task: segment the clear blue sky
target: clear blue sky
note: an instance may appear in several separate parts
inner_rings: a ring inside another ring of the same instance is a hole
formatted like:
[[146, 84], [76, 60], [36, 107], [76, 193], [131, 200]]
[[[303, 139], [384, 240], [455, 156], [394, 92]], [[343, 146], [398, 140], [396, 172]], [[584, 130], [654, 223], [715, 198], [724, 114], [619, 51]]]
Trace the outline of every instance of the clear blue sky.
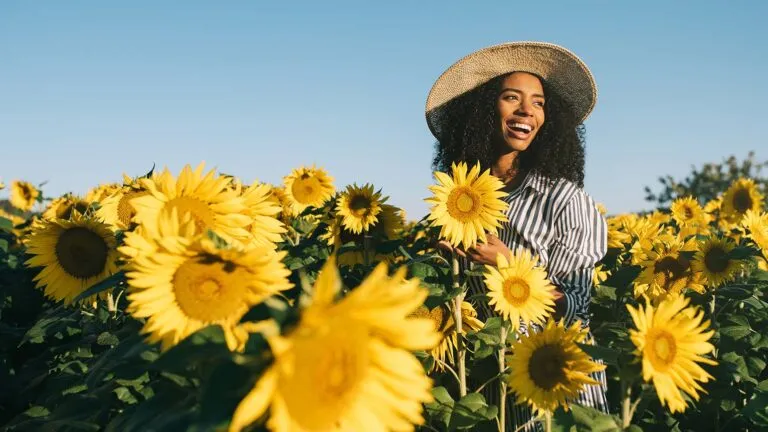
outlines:
[[340, 187], [353, 182], [373, 182], [413, 219], [426, 214], [433, 141], [422, 114], [427, 93], [438, 74], [460, 57], [484, 46], [512, 40], [541, 40], [561, 44], [577, 53], [591, 67], [599, 87], [598, 105], [588, 121], [586, 190], [613, 213], [645, 209], [643, 185], [655, 185], [660, 174], [686, 175], [692, 165], [719, 161], [731, 154], [742, 158], [755, 149], [759, 161], [768, 159], [766, 132], [768, 80], [768, 2], [641, 1], [483, 2], [455, 1], [342, 2], [178, 1], [40, 1], [4, 0], [0, 4], [0, 178], [45, 182], [47, 194], [84, 193], [89, 186], [147, 172], [154, 163], [177, 171], [185, 164], [203, 162], [244, 179], [277, 182], [295, 166], [315, 163], [328, 169]]

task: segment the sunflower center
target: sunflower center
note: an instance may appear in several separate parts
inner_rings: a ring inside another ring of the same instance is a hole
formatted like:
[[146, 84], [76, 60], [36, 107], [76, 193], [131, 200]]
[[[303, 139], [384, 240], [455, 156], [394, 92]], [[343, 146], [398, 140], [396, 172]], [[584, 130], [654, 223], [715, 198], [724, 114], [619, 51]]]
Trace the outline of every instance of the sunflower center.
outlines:
[[447, 206], [448, 212], [453, 218], [463, 222], [467, 222], [475, 219], [478, 215], [481, 202], [481, 198], [478, 193], [468, 187], [459, 187], [451, 192], [447, 200]]
[[33, 195], [32, 188], [29, 186], [25, 184], [21, 184], [20, 187], [21, 194], [25, 200], [31, 200]]
[[692, 209], [689, 206], [685, 206], [683, 210], [684, 216], [685, 219], [687, 220], [693, 218], [694, 214]]
[[723, 272], [727, 269], [729, 261], [727, 253], [721, 248], [717, 247], [713, 247], [705, 253], [704, 258], [704, 263], [708, 271], [715, 273], [719, 273]]
[[740, 189], [735, 192], [733, 199], [733, 205], [736, 210], [740, 213], [746, 213], [747, 210], [751, 209], [753, 205], [753, 201], [751, 195], [747, 189]]
[[666, 256], [654, 264], [654, 272], [658, 274], [665, 274], [669, 276], [669, 278], [675, 279], [681, 277], [684, 273], [687, 267], [683, 259], [672, 256]]
[[531, 379], [536, 386], [546, 391], [552, 390], [556, 386], [565, 382], [566, 378], [565, 370], [566, 364], [566, 357], [562, 347], [556, 344], [546, 344], [535, 349], [529, 360], [528, 368]]
[[530, 295], [530, 286], [523, 278], [510, 278], [504, 281], [503, 288], [504, 296], [508, 302], [517, 307], [523, 305], [528, 299]]
[[248, 282], [250, 276], [246, 270], [232, 263], [214, 259], [206, 259], [195, 258], [185, 261], [175, 272], [172, 283], [177, 303], [186, 316], [204, 322], [213, 322], [225, 320], [239, 319], [245, 311], [245, 297], [249, 291]]
[[370, 199], [364, 196], [356, 195], [349, 200], [349, 206], [350, 212], [357, 216], [361, 216], [366, 214], [370, 209], [372, 203]]
[[650, 361], [656, 369], [665, 370], [674, 362], [677, 349], [675, 338], [672, 334], [664, 330], [658, 330], [648, 333], [648, 350]]
[[134, 216], [135, 216], [136, 212], [135, 208], [130, 204], [130, 201], [135, 198], [143, 196], [149, 193], [145, 191], [135, 191], [123, 194], [121, 198], [118, 203], [117, 210], [117, 215], [119, 220], [124, 226], [129, 227]]
[[57, 259], [63, 270], [70, 275], [79, 279], [86, 279], [97, 276], [102, 273], [106, 265], [109, 248], [106, 242], [99, 234], [84, 227], [74, 227], [66, 230], [59, 237], [55, 247]]
[[431, 310], [429, 314], [429, 318], [434, 322], [436, 330], [444, 333], [447, 329], [448, 320], [451, 318], [448, 314], [446, 314], [442, 306], [438, 306]]
[[302, 174], [300, 178], [293, 182], [291, 189], [292, 194], [297, 201], [302, 204], [308, 205], [317, 200], [319, 192], [321, 189], [319, 180], [315, 177], [308, 174]]
[[180, 216], [188, 213], [192, 215], [198, 232], [203, 232], [214, 225], [215, 219], [215, 214], [206, 203], [198, 199], [184, 196], [171, 199], [166, 205], [166, 207], [169, 211], [176, 208]]

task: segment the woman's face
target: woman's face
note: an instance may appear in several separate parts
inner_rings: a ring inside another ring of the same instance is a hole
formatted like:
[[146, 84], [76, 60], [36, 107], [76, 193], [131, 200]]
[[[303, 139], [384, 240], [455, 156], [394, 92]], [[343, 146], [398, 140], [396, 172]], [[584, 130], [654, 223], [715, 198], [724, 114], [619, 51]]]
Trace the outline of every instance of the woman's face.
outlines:
[[501, 89], [497, 101], [497, 111], [500, 117], [501, 137], [506, 148], [517, 151], [525, 151], [533, 140], [545, 121], [545, 113], [544, 108], [545, 100], [542, 82], [534, 75], [523, 72], [513, 72], [502, 81]]

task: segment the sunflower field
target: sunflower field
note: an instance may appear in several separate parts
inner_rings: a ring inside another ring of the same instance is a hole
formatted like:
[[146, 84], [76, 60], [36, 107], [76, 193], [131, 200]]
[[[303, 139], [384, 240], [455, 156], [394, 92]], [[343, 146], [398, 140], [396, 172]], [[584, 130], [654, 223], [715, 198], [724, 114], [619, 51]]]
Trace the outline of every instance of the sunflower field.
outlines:
[[[499, 257], [496, 265], [474, 266], [460, 272], [459, 255], [438, 245], [440, 241], [465, 250], [495, 233], [505, 222], [502, 183], [476, 166], [455, 165], [449, 173], [435, 173], [435, 184], [423, 192], [432, 209], [423, 219], [410, 222], [382, 191], [367, 183], [338, 187], [329, 173], [317, 166], [303, 166], [286, 175], [282, 185], [250, 184], [200, 165], [172, 173], [168, 169], [93, 187], [85, 196], [47, 197], [41, 187], [19, 180], [0, 185], [9, 195], [0, 211], [0, 429], [11, 431], [261, 431], [506, 430], [507, 407], [517, 404], [530, 410], [532, 419], [517, 430], [564, 431], [755, 431], [768, 429], [768, 216], [763, 189], [751, 178], [738, 178], [714, 197], [681, 196], [651, 213], [614, 215], [601, 209], [607, 220], [608, 252], [594, 270], [589, 328], [555, 318], [555, 289], [535, 256], [521, 252]], [[596, 385], [592, 373], [607, 373], [608, 414], [574, 402], [584, 386]], [[467, 294], [468, 278], [482, 278], [488, 291], [480, 297]], [[482, 322], [476, 310], [478, 302], [490, 304], [496, 315]]]

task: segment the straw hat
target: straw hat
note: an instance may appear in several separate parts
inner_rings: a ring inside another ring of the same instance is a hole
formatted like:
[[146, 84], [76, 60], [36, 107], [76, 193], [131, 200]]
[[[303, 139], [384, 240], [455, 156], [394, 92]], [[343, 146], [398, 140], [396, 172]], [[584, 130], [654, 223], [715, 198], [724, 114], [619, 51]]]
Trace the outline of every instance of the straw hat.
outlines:
[[442, 123], [450, 101], [459, 96], [476, 88], [498, 76], [517, 71], [533, 73], [546, 81], [551, 88], [573, 108], [576, 118], [583, 122], [591, 112], [596, 102], [597, 90], [593, 76], [583, 61], [570, 51], [558, 45], [543, 42], [523, 41], [490, 46], [470, 54], [453, 64], [437, 79], [428, 96], [426, 106], [426, 116], [429, 127], [434, 136], [439, 139], [442, 131]]

